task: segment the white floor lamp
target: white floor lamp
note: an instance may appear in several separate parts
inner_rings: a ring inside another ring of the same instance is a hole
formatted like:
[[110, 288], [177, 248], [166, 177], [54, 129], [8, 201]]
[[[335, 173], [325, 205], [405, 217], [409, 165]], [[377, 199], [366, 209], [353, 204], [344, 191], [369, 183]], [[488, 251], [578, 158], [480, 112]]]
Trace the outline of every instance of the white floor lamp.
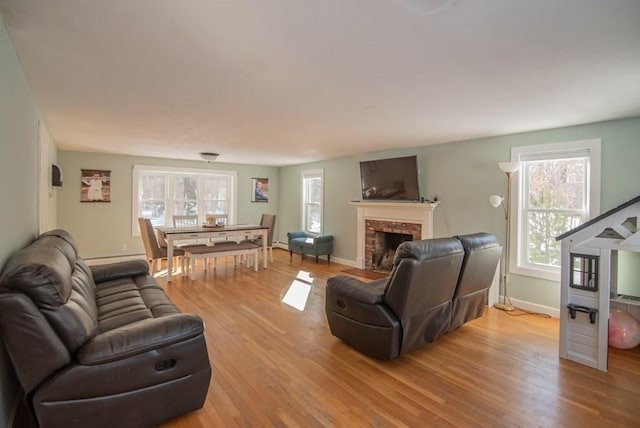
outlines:
[[506, 229], [505, 244], [504, 249], [505, 253], [503, 271], [503, 297], [501, 302], [494, 304], [495, 308], [506, 311], [512, 311], [516, 309], [510, 302], [508, 295], [508, 277], [510, 250], [510, 233], [511, 205], [510, 201], [511, 195], [511, 182], [512, 174], [518, 170], [520, 166], [520, 162], [499, 162], [498, 166], [507, 175], [507, 190], [506, 199], [499, 195], [491, 195], [489, 199], [490, 204], [496, 208], [502, 205], [505, 211]]

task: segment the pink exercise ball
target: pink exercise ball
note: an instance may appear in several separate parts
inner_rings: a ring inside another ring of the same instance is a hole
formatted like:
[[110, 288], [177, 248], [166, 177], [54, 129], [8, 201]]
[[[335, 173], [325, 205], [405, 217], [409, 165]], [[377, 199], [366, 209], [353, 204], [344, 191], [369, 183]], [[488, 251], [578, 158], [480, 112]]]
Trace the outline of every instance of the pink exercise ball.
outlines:
[[632, 316], [628, 313], [614, 308], [610, 313], [609, 321], [608, 334], [609, 346], [621, 349], [630, 349], [640, 345], [640, 323]]

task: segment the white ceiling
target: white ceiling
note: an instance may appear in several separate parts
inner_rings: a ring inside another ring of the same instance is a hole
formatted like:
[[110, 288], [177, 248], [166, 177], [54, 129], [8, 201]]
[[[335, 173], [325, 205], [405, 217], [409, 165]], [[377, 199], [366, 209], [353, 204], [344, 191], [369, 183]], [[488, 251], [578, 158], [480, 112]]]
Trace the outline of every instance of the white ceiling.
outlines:
[[136, 0], [0, 0], [0, 10], [50, 131], [60, 149], [199, 160], [198, 151], [220, 152], [219, 161], [271, 165], [287, 165], [400, 147], [409, 147], [599, 121], [640, 115], [640, 0]]

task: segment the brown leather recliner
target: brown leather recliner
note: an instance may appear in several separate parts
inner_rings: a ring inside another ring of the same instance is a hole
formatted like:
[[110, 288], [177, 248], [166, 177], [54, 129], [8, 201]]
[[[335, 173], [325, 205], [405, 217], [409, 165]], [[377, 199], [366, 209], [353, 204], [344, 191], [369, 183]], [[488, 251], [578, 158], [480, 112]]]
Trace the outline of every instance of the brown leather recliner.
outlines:
[[78, 255], [75, 242], [66, 231], [58, 230], [42, 234], [32, 244], [13, 255], [6, 264], [0, 276], [0, 332], [25, 394], [25, 400], [40, 427], [141, 427], [152, 426], [178, 415], [202, 407], [208, 390], [211, 374], [202, 321], [197, 315], [181, 313], [171, 302], [164, 291], [148, 273], [148, 264], [143, 260], [117, 263], [89, 268]]
[[[370, 282], [364, 282], [352, 277], [340, 275], [329, 278], [326, 290], [326, 314], [332, 334], [364, 354], [383, 360], [389, 360], [419, 348], [475, 317], [481, 316], [488, 290], [500, 256], [500, 249], [494, 236], [489, 234], [475, 234], [457, 238], [443, 238], [402, 242], [396, 251], [393, 268], [388, 278]], [[488, 251], [481, 253], [474, 252], [474, 248], [479, 245]], [[480, 253], [488, 257], [477, 257]], [[488, 280], [487, 272], [492, 272]], [[475, 280], [477, 273], [482, 274]]]

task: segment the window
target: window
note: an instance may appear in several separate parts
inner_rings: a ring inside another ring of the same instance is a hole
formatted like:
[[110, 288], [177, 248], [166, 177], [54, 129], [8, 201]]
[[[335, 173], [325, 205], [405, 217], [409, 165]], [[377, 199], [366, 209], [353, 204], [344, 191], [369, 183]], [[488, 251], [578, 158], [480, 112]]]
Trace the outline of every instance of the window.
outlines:
[[323, 170], [302, 171], [302, 185], [303, 189], [302, 202], [302, 220], [303, 230], [308, 233], [314, 235], [318, 235], [322, 234], [323, 222], [322, 216], [323, 208]]
[[555, 238], [559, 235], [578, 226], [599, 213], [600, 165], [600, 140], [590, 140], [572, 142], [512, 148], [512, 160], [521, 162], [517, 176], [518, 182], [514, 187], [517, 193], [512, 208], [514, 225], [511, 238], [517, 245], [512, 246], [510, 269], [515, 273], [553, 280], [559, 280], [560, 273], [561, 253], [560, 243]]
[[173, 226], [173, 215], [198, 215], [201, 222], [205, 220], [206, 214], [226, 214], [230, 223], [236, 222], [236, 193], [237, 173], [233, 171], [218, 171], [145, 166], [135, 166], [133, 172], [132, 231], [134, 235], [139, 235], [137, 217], [149, 217], [154, 226]]
[[591, 291], [598, 291], [598, 268], [599, 256], [575, 254], [571, 253], [570, 256], [570, 260], [571, 268], [569, 285], [573, 288]]

